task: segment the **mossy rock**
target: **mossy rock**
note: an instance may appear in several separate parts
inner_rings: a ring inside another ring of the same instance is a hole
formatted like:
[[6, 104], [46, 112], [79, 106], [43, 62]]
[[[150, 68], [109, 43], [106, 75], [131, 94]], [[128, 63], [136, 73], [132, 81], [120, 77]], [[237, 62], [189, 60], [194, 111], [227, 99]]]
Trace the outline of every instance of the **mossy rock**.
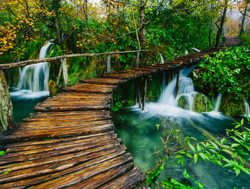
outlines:
[[237, 100], [230, 96], [231, 97], [226, 97], [222, 98], [222, 102], [221, 104], [220, 111], [227, 115], [228, 116], [233, 116], [233, 117], [245, 114], [245, 110], [244, 103], [243, 99], [239, 99]]
[[198, 93], [194, 96], [193, 103], [193, 111], [198, 112], [206, 112], [211, 111], [213, 110], [213, 106], [209, 98], [203, 94], [202, 93]]
[[55, 82], [56, 81], [50, 80], [48, 83], [49, 90], [50, 94], [50, 96], [55, 96], [58, 92], [59, 90]]
[[213, 108], [212, 104], [208, 97], [201, 93], [195, 93], [197, 92], [190, 94], [182, 94], [178, 99], [178, 107], [180, 107], [184, 109], [189, 110], [191, 109], [190, 106], [190, 98], [192, 98], [192, 107], [192, 111], [199, 112], [207, 112], [212, 110]]
[[178, 106], [178, 107], [188, 110], [190, 110], [190, 105], [189, 98], [192, 97], [188, 94], [183, 94], [181, 95], [180, 95], [177, 102]]

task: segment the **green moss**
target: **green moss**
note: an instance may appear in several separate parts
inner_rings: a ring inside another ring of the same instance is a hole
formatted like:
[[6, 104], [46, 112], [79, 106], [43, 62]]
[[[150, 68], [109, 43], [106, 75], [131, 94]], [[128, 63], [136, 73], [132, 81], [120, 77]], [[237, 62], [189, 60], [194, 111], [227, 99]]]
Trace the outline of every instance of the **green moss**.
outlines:
[[229, 116], [234, 116], [232, 117], [242, 115], [245, 113], [244, 102], [243, 104], [243, 99], [235, 99], [234, 97], [230, 96], [224, 96], [222, 100], [221, 107], [220, 106], [220, 111]]
[[48, 83], [49, 90], [50, 94], [50, 96], [55, 96], [58, 92], [58, 88], [55, 82], [56, 81], [50, 80]]
[[190, 110], [190, 107], [189, 98], [193, 98], [192, 110], [196, 112], [204, 112], [211, 111], [213, 108], [212, 104], [208, 97], [201, 93], [194, 93], [190, 95], [192, 96], [185, 94], [180, 96], [178, 100], [178, 107], [180, 107], [187, 110]]
[[189, 97], [188, 95], [184, 94], [182, 95], [178, 98], [178, 107], [188, 110], [190, 110]]
[[201, 93], [197, 93], [194, 98], [193, 101], [193, 111], [198, 112], [205, 112], [212, 111], [213, 107], [211, 102], [208, 97]]

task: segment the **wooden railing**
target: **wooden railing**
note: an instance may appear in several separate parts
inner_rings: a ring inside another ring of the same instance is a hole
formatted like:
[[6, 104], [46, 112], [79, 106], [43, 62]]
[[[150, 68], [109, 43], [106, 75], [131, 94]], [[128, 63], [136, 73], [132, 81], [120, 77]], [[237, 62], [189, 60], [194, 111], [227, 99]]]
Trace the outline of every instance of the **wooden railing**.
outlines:
[[[67, 58], [84, 57], [107, 56], [106, 67], [107, 68], [106, 73], [110, 73], [112, 69], [111, 64], [111, 56], [120, 54], [137, 53], [137, 57], [139, 57], [141, 51], [142, 52], [147, 52], [150, 50], [131, 50], [129, 51], [117, 51], [113, 52], [95, 53], [70, 54], [59, 56], [47, 58], [38, 59], [22, 61], [18, 62], [10, 63], [0, 64], [0, 133], [8, 133], [15, 129], [17, 127], [13, 118], [13, 107], [10, 99], [9, 88], [7, 84], [5, 76], [3, 71], [9, 69], [18, 68], [26, 66], [40, 63], [44, 62], [48, 62], [52, 63], [54, 62], [61, 61], [61, 66], [59, 71], [58, 80], [59, 81], [61, 76], [63, 77], [64, 85], [67, 85], [68, 83], [67, 77], [68, 73], [67, 66]], [[139, 61], [140, 60], [136, 59], [136, 66], [139, 67]]]

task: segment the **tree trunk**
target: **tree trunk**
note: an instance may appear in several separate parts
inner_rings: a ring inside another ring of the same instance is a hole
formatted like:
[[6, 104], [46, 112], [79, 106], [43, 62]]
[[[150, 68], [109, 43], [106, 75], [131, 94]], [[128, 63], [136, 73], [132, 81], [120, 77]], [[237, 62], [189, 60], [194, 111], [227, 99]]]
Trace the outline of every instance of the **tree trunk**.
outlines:
[[247, 13], [248, 3], [248, 1], [246, 1], [246, 5], [244, 11], [242, 15], [242, 20], [241, 24], [240, 28], [241, 26], [240, 30], [240, 34], [241, 36], [244, 32], [244, 26]]
[[10, 96], [7, 83], [5, 79], [5, 78], [4, 74], [2, 70], [0, 70], [0, 109], [0, 133], [6, 133], [10, 132], [16, 128], [16, 126], [13, 117], [13, 108], [12, 103], [10, 99]]
[[88, 20], [88, 0], [83, 0], [83, 8], [85, 19]]
[[140, 0], [140, 7], [139, 11], [140, 19], [140, 40], [142, 48], [145, 49], [146, 45], [146, 39], [145, 34], [146, 36], [145, 23], [145, 0]]
[[223, 31], [223, 27], [226, 19], [226, 15], [228, 7], [229, 0], [225, 0], [224, 3], [223, 13], [220, 20], [220, 24], [219, 24], [217, 33], [216, 38], [216, 42], [215, 47], [218, 48], [220, 44], [220, 39]]
[[140, 62], [140, 52], [139, 52], [141, 49], [141, 44], [138, 32], [137, 25], [136, 23], [133, 9], [132, 8], [132, 13], [134, 26], [136, 34], [136, 37], [138, 45], [138, 49], [139, 51], [137, 53], [136, 62], [136, 66], [138, 69]]
[[208, 38], [209, 42], [209, 48], [212, 48], [212, 22], [211, 20], [209, 27], [209, 40]]

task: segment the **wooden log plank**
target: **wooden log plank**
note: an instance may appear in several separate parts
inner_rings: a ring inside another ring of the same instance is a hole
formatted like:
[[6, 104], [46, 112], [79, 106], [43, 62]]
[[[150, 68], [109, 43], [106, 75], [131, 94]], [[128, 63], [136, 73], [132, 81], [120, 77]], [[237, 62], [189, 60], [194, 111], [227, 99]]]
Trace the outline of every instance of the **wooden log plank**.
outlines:
[[95, 84], [99, 84], [112, 85], [118, 85], [127, 81], [128, 80], [123, 79], [107, 78], [96, 78], [92, 79], [83, 79], [79, 81], [83, 83]]
[[19, 130], [27, 129], [28, 128], [37, 130], [46, 128], [48, 129], [56, 127], [58, 128], [63, 127], [79, 127], [100, 125], [110, 123], [112, 123], [112, 121], [111, 119], [107, 119], [103, 120], [103, 119], [101, 120], [88, 121], [82, 120], [69, 120], [61, 121], [63, 120], [55, 121], [51, 120], [45, 121], [47, 120], [37, 122], [35, 121], [27, 121], [25, 125], [25, 123], [21, 123], [20, 125], [21, 127]]
[[70, 187], [67, 188], [69, 189], [82, 189], [82, 188], [86, 189], [90, 189], [97, 188], [106, 183], [121, 176], [129, 171], [133, 168], [133, 163], [130, 163], [123, 165], [116, 168], [111, 169], [101, 174], [99, 174], [91, 178]]
[[63, 188], [68, 187], [83, 181], [92, 177], [98, 174], [101, 174], [106, 171], [119, 166], [123, 165], [132, 161], [130, 154], [125, 154], [123, 155], [107, 161], [91, 167], [86, 168], [86, 169], [75, 172], [50, 181], [44, 183], [33, 187], [35, 189], [43, 189], [48, 187], [53, 188]]
[[56, 107], [51, 107], [45, 106], [47, 107], [42, 107], [38, 105], [34, 108], [36, 112], [37, 111], [45, 112], [56, 111], [73, 111], [80, 110], [78, 111], [91, 110], [109, 110], [110, 108], [110, 106], [108, 105], [96, 105], [90, 106], [92, 105], [84, 106], [76, 106], [78, 107], [72, 106]]
[[40, 107], [48, 107], [52, 106], [57, 107], [75, 107], [92, 106], [90, 105], [97, 106], [107, 106], [107, 104], [111, 103], [107, 100], [98, 100], [94, 101], [88, 100], [79, 100], [67, 102], [65, 102], [62, 100], [58, 101], [50, 101], [39, 104]]
[[21, 150], [17, 151], [17, 149], [15, 149], [15, 153], [11, 153], [7, 151], [5, 152], [7, 152], [4, 156], [0, 158], [0, 165], [4, 163], [4, 162], [8, 162], [12, 161], [13, 162], [22, 161], [46, 157], [47, 156], [59, 155], [65, 153], [69, 153], [69, 151], [75, 151], [84, 148], [88, 149], [94, 147], [100, 146], [106, 144], [116, 142], [121, 142], [119, 138], [115, 137], [117, 136], [115, 135], [111, 136], [106, 136], [102, 138], [97, 142], [95, 138], [91, 140], [79, 140], [61, 143], [62, 144], [57, 144], [49, 145], [45, 147], [39, 148]]
[[100, 189], [118, 189], [116, 188], [130, 189], [134, 188], [139, 185], [142, 184], [143, 180], [144, 180], [144, 176], [142, 172], [136, 168], [135, 168], [130, 171], [122, 176], [108, 183], [103, 186], [100, 187]]
[[[6, 181], [5, 184], [0, 184], [0, 188], [11, 188], [14, 186], [20, 188], [24, 188], [32, 186], [43, 183], [50, 180], [58, 178], [62, 176], [70, 174], [77, 171], [85, 169], [85, 168], [100, 164], [101, 163], [119, 156], [125, 153], [125, 149], [124, 146], [120, 146], [122, 147], [118, 147], [111, 149], [107, 150], [103, 150], [102, 152], [91, 154], [90, 155], [89, 160], [87, 156], [84, 156], [85, 159], [76, 159], [72, 159], [72, 162], [68, 161], [64, 161], [62, 165], [69, 165], [65, 167], [59, 167], [60, 169], [53, 167], [52, 171], [48, 172], [45, 174], [38, 175], [39, 173], [37, 174], [29, 175], [25, 172], [22, 173], [24, 177], [21, 177]], [[41, 170], [41, 167], [37, 167], [37, 171]], [[15, 174], [17, 175], [21, 175], [20, 172], [19, 174]]]
[[157, 72], [160, 71], [156, 68], [151, 68], [145, 67], [143, 68], [137, 68], [134, 70], [143, 70], [143, 71], [148, 73], [148, 74]]
[[109, 120], [113, 117], [109, 116], [95, 116], [91, 115], [87, 116], [70, 116], [64, 115], [66, 116], [56, 117], [47, 117], [49, 118], [41, 117], [36, 117], [38, 118], [32, 117], [28, 118], [22, 121], [21, 124], [25, 123], [26, 122], [32, 123], [33, 122], [39, 123], [41, 122], [52, 121], [54, 120], [56, 122], [62, 121], [62, 122], [66, 121], [65, 122], [77, 121], [76, 120], [87, 122], [100, 121]]
[[[101, 141], [101, 143], [91, 142], [93, 143], [83, 144], [77, 144], [69, 146], [58, 148], [57, 149], [55, 148], [45, 149], [44, 153], [41, 149], [36, 151], [35, 150], [30, 152], [31, 151], [20, 152], [22, 153], [16, 153], [20, 155], [19, 156], [14, 153], [8, 155], [11, 157], [6, 157], [1, 159], [0, 162], [0, 166], [2, 166], [13, 163], [18, 163], [36, 160], [42, 159], [48, 157], [53, 157], [55, 156], [60, 157], [61, 155], [78, 152], [91, 149], [98, 147], [104, 146], [112, 144], [116, 145], [120, 144], [121, 141], [118, 139], [111, 139], [107, 140]], [[11, 155], [15, 155], [16, 156], [11, 156]]]
[[94, 125], [87, 125], [82, 126], [80, 125], [74, 125], [63, 127], [58, 128], [56, 127], [47, 128], [27, 129], [25, 128], [17, 130], [14, 135], [18, 136], [25, 135], [37, 135], [50, 134], [52, 137], [53, 135], [54, 134], [58, 134], [60, 133], [69, 134], [65, 132], [68, 132], [73, 133], [77, 132], [86, 133], [88, 134], [90, 130], [91, 131], [100, 130], [100, 128], [109, 128], [113, 129], [114, 127], [114, 125], [110, 123], [111, 124], [103, 124], [97, 125], [97, 123], [94, 127]]
[[40, 146], [42, 147], [50, 144], [54, 144], [58, 143], [67, 142], [71, 141], [91, 138], [100, 137], [107, 135], [113, 135], [114, 133], [114, 131], [110, 131], [110, 132], [97, 133], [97, 134], [86, 135], [71, 137], [66, 138], [52, 139], [46, 139], [30, 141], [27, 142], [23, 141], [22, 142], [6, 144], [5, 147], [5, 148], [9, 149], [8, 148], [12, 149], [20, 147], [28, 147], [32, 148]]
[[88, 137], [85, 136], [73, 137], [58, 139], [52, 139], [44, 141], [26, 142], [10, 144], [5, 146], [7, 155], [9, 153], [11, 153], [24, 151], [28, 151], [36, 149], [44, 149], [49, 148], [54, 146], [55, 147], [58, 145], [62, 145], [70, 143], [75, 143], [79, 142], [83, 143], [84, 142], [86, 143], [92, 141], [96, 141], [101, 139], [101, 141], [106, 139], [109, 138], [117, 138], [117, 133], [116, 135], [113, 131], [112, 133], [103, 133], [92, 135], [88, 135]]
[[[44, 165], [56, 164], [60, 162], [62, 162], [78, 157], [85, 156], [88, 154], [94, 154], [104, 149], [108, 149], [107, 150], [114, 147], [121, 146], [119, 142], [115, 142], [113, 143], [107, 144], [104, 146], [100, 146], [93, 148], [88, 149], [83, 151], [66, 154], [58, 156], [48, 157], [42, 159], [38, 159], [25, 162], [17, 163], [13, 164], [5, 165], [0, 166], [0, 173], [3, 173], [7, 171], [13, 172], [14, 176], [16, 173], [16, 171], [24, 169], [29, 169], [40, 166]], [[0, 178], [1, 178], [6, 179], [5, 176], [0, 174]], [[0, 180], [1, 183], [1, 179]]]
[[101, 77], [106, 78], [111, 78], [120, 79], [124, 79], [128, 80], [139, 77], [139, 75], [131, 73], [115, 73], [113, 74], [105, 74]]
[[51, 131], [47, 130], [42, 132], [28, 132], [28, 131], [24, 133], [23, 132], [17, 133], [19, 131], [16, 131], [13, 135], [9, 135], [0, 137], [0, 142], [3, 143], [11, 143], [19, 141], [23, 141], [34, 140], [45, 139], [54, 138], [65, 137], [76, 136], [94, 134], [104, 132], [108, 132], [113, 130], [114, 129], [113, 126], [107, 125], [105, 126], [103, 126], [95, 128], [81, 129], [76, 129], [62, 130], [64, 131], [59, 130]]
[[102, 110], [91, 110], [87, 111], [71, 111], [67, 112], [67, 114], [64, 113], [66, 112], [48, 112], [50, 113], [42, 112], [38, 112], [30, 117], [33, 117], [31, 118], [42, 117], [46, 118], [49, 117], [59, 117], [67, 115], [74, 116], [76, 116], [83, 117], [87, 115], [88, 117], [89, 115], [96, 116], [111, 116], [110, 111]]
[[104, 85], [92, 84], [82, 83], [84, 84], [80, 84], [70, 87], [68, 87], [64, 89], [65, 91], [74, 92], [80, 92], [97, 93], [112, 93], [113, 89], [117, 87], [114, 85]]
[[87, 122], [87, 123], [79, 121], [65, 122], [54, 122], [54, 123], [51, 121], [44, 124], [43, 123], [39, 124], [40, 123], [36, 124], [35, 122], [29, 123], [18, 129], [15, 133], [15, 134], [19, 134], [23, 131], [30, 133], [43, 131], [47, 131], [48, 129], [52, 132], [57, 131], [55, 132], [68, 131], [66, 130], [80, 129], [87, 130], [85, 129], [95, 128], [103, 126], [114, 126], [111, 120], [103, 120], [105, 121], [101, 121]]

